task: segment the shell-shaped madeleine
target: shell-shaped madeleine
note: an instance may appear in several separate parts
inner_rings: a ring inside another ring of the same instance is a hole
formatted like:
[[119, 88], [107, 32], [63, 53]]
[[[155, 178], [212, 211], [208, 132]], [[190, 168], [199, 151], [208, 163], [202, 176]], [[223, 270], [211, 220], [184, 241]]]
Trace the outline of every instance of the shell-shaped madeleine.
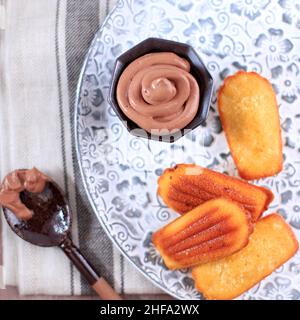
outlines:
[[252, 221], [256, 221], [267, 208], [269, 204], [273, 199], [273, 194], [269, 189], [253, 185], [243, 180], [223, 174], [192, 164], [179, 164], [172, 168], [166, 169], [160, 177], [158, 181], [158, 193], [169, 207], [182, 214], [191, 210], [201, 204], [209, 200], [221, 197], [227, 198], [233, 200], [241, 205], [252, 217]]
[[166, 265], [170, 269], [176, 269], [185, 268], [217, 260], [232, 254], [247, 245], [249, 236], [252, 231], [252, 224], [247, 214], [241, 206], [227, 199], [220, 198], [206, 202], [184, 215], [178, 218], [166, 226], [154, 233], [152, 239], [154, 244], [162, 256]]

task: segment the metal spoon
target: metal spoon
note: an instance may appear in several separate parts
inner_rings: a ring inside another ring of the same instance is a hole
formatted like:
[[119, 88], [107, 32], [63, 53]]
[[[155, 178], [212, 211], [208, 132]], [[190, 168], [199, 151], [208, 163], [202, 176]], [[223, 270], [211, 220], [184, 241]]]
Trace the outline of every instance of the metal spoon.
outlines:
[[99, 276], [92, 266], [81, 253], [77, 247], [73, 244], [70, 233], [70, 229], [72, 220], [72, 216], [70, 208], [67, 201], [58, 185], [52, 181], [48, 181], [45, 186], [44, 190], [40, 193], [32, 193], [25, 190], [20, 193], [20, 198], [27, 208], [34, 212], [33, 218], [26, 220], [21, 220], [17, 218], [15, 214], [6, 208], [3, 208], [5, 217], [12, 230], [20, 237], [26, 241], [38, 246], [47, 247], [57, 246], [61, 248], [97, 293], [101, 299], [112, 300], [121, 300], [121, 298], [112, 288], [103, 277]]

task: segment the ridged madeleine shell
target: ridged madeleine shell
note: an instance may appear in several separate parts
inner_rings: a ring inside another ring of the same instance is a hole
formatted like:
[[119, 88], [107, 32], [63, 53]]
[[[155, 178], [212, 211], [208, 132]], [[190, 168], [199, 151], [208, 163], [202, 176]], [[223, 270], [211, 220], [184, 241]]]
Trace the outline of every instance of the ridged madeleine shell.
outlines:
[[179, 164], [172, 168], [166, 169], [160, 177], [158, 181], [158, 193], [169, 207], [182, 214], [191, 210], [201, 204], [209, 200], [221, 197], [227, 198], [240, 204], [251, 216], [253, 221], [257, 221], [261, 215], [268, 207], [273, 198], [273, 194], [269, 189], [253, 185], [241, 179], [222, 174], [215, 171], [191, 164]]
[[188, 213], [178, 218], [169, 224], [153, 234], [153, 242], [156, 247], [162, 256], [167, 267], [171, 269], [187, 268], [199, 264], [217, 260], [232, 254], [245, 246], [248, 242], [249, 235], [252, 231], [252, 225], [247, 214], [241, 206], [227, 199], [218, 198], [207, 202], [199, 206]]

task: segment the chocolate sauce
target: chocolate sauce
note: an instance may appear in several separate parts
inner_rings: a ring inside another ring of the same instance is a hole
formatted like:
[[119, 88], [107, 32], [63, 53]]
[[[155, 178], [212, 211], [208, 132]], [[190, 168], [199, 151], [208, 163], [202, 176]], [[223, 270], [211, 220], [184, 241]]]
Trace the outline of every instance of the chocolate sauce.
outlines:
[[69, 231], [71, 223], [71, 214], [66, 199], [65, 199], [61, 190], [55, 183], [48, 181], [43, 191], [39, 193], [33, 193], [27, 190], [22, 191], [20, 194], [20, 200], [27, 208], [33, 211], [33, 215], [31, 219], [27, 220], [21, 220], [12, 212], [6, 208], [4, 210], [5, 216], [11, 228], [23, 239], [37, 245], [44, 246], [52, 246], [59, 245], [64, 242], [69, 235]]
[[131, 120], [149, 133], [160, 134], [168, 134], [176, 132], [188, 125], [195, 117], [199, 108], [200, 94], [199, 86], [194, 76], [190, 73], [191, 67], [189, 62], [185, 59], [171, 52], [157, 52], [144, 55], [131, 62], [122, 73], [118, 82], [116, 94], [119, 106], [125, 115]]

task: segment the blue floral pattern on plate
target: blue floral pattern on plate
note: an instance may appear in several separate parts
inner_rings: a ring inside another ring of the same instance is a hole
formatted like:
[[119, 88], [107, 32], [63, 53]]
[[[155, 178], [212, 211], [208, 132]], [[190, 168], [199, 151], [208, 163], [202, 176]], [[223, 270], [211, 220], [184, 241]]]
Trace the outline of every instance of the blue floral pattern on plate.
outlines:
[[[222, 129], [216, 107], [216, 91], [213, 96], [211, 109], [207, 123], [172, 144], [166, 144], [135, 137], [127, 133], [122, 124], [107, 102], [107, 96], [116, 57], [147, 37], [159, 37], [191, 44], [198, 51], [214, 78], [216, 89], [220, 86], [224, 78], [240, 69], [258, 72], [271, 80], [278, 97], [284, 145], [284, 170], [277, 176], [255, 181], [259, 185], [267, 186], [273, 190], [275, 198], [269, 211], [278, 211], [293, 228], [299, 239], [300, 235], [300, 167], [299, 154], [300, 110], [298, 106], [300, 99], [300, 40], [298, 36], [300, 25], [300, 1], [282, 0], [275, 1], [263, 0], [244, 0], [234, 1], [214, 0], [202, 1], [180, 0], [120, 0], [97, 33], [87, 56], [78, 87], [75, 123], [78, 159], [83, 179], [91, 205], [108, 234], [124, 255], [146, 276], [165, 291], [179, 299], [203, 299], [195, 289], [189, 270], [169, 271], [151, 242], [151, 234], [178, 215], [167, 208], [157, 195], [157, 179], [164, 169], [180, 162], [195, 163], [233, 175], [237, 175]], [[300, 259], [299, 254], [240, 298], [247, 299], [300, 299]]]

